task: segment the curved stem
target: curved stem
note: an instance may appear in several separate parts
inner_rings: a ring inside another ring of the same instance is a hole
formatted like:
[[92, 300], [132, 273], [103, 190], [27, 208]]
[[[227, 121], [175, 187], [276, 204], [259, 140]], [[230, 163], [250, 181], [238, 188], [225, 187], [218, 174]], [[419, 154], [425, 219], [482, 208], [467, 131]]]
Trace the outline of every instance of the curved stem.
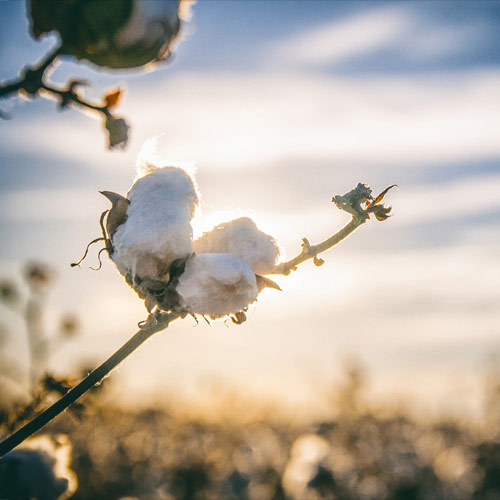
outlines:
[[[74, 85], [70, 84], [67, 89], [59, 89], [42, 82], [39, 90], [44, 91], [44, 93], [51, 95], [57, 98], [59, 98], [61, 107], [65, 107], [70, 104], [82, 107], [100, 113], [102, 113], [105, 118], [109, 118], [113, 116], [106, 105], [96, 105], [80, 97], [74, 90]], [[77, 82], [78, 85], [81, 82]]]
[[[305, 237], [303, 240], [301, 253], [297, 256], [289, 261], [277, 265], [275, 269], [271, 274], [276, 274], [289, 275], [291, 271], [295, 270], [298, 265], [307, 260], [312, 259], [317, 259], [317, 255], [333, 247], [353, 232], [368, 219], [362, 215], [358, 216], [354, 215], [349, 223], [331, 237], [316, 245], [311, 246], [308, 240]], [[315, 260], [318, 266], [324, 262]]]
[[11, 94], [24, 90], [30, 94], [35, 94], [41, 87], [44, 75], [47, 70], [55, 61], [60, 54], [60, 46], [57, 46], [45, 56], [45, 57], [37, 66], [30, 68], [26, 68], [21, 72], [21, 77], [16, 80], [6, 84], [0, 84], [0, 98], [9, 96]]
[[6, 454], [40, 429], [74, 402], [88, 390], [103, 379], [110, 371], [134, 351], [144, 342], [155, 333], [168, 327], [169, 323], [179, 316], [169, 313], [163, 313], [160, 315], [150, 315], [145, 327], [140, 329], [136, 334], [102, 364], [90, 373], [78, 384], [69, 391], [56, 402], [24, 426], [0, 443], [0, 457]]
[[378, 221], [382, 221], [387, 219], [390, 215], [391, 207], [386, 207], [380, 203], [389, 190], [397, 185], [392, 185], [383, 190], [379, 195], [373, 198], [371, 188], [365, 184], [359, 183], [356, 187], [344, 195], [337, 195], [332, 198], [332, 202], [341, 210], [352, 215], [351, 221], [335, 234], [319, 244], [312, 246], [307, 238], [303, 238], [302, 247], [302, 251], [298, 256], [291, 260], [277, 265], [271, 274], [278, 274], [289, 275], [291, 271], [296, 269], [299, 264], [307, 260], [312, 259], [317, 266], [323, 265], [324, 261], [318, 258], [318, 254], [331, 248], [344, 239], [369, 219], [372, 213]]
[[[110, 94], [106, 95], [101, 104], [94, 103], [80, 96], [77, 91], [78, 87], [90, 84], [80, 80], [70, 80], [64, 88], [56, 87], [46, 82], [47, 73], [58, 57], [62, 55], [60, 47], [55, 47], [36, 67], [24, 67], [18, 79], [4, 84], [0, 83], [0, 99], [14, 94], [23, 93], [33, 98], [40, 96], [54, 98], [58, 101], [60, 110], [69, 106], [90, 110], [101, 115], [109, 136], [109, 145], [110, 149], [117, 147], [125, 147], [128, 137], [127, 132], [129, 128], [125, 120], [114, 116], [110, 109], [118, 102], [121, 91], [111, 93], [114, 99], [111, 103], [109, 99]], [[10, 119], [9, 115], [0, 110], [0, 119]]]

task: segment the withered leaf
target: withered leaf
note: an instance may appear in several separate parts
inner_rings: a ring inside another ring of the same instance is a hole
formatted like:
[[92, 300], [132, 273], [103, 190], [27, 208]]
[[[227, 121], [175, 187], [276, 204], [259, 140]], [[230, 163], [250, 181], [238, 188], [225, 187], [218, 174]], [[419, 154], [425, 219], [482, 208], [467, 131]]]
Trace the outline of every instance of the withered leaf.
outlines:
[[378, 203], [382, 200], [389, 190], [395, 187], [399, 187], [395, 184], [393, 184], [385, 189], [374, 199], [373, 204], [377, 204]]
[[390, 213], [392, 209], [392, 206], [386, 207], [382, 205], [373, 205], [369, 207], [365, 210], [369, 213], [373, 213], [377, 219], [377, 220], [382, 221], [383, 221], [390, 217]]
[[128, 138], [128, 130], [129, 128], [127, 124], [123, 119], [111, 116], [106, 119], [105, 126], [108, 132], [109, 136], [109, 147], [112, 148], [119, 147], [123, 148], [126, 146]]
[[240, 325], [246, 321], [246, 315], [244, 311], [241, 311], [236, 313], [233, 315], [235, 316], [231, 316], [231, 321], [235, 324]]
[[104, 104], [108, 109], [114, 107], [118, 105], [121, 98], [123, 92], [123, 88], [119, 88], [115, 90], [113, 90], [104, 95]]

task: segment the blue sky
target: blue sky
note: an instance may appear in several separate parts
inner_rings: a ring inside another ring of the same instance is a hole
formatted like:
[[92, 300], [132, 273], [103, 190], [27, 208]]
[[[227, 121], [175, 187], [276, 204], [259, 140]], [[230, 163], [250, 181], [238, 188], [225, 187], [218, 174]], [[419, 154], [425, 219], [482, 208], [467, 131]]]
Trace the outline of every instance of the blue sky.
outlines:
[[[284, 294], [265, 292], [242, 328], [179, 324], [141, 349], [120, 369], [119, 376], [134, 395], [148, 385], [153, 392], [168, 389], [203, 397], [199, 382], [214, 378], [239, 389], [296, 405], [322, 399], [318, 387], [334, 382], [346, 357], [359, 356], [370, 370], [373, 393], [408, 399], [418, 406], [460, 411], [480, 403], [467, 394], [478, 394], [482, 366], [500, 347], [500, 197], [500, 2], [398, 2], [202, 1], [194, 6], [193, 17], [171, 63], [153, 72], [105, 72], [67, 60], [54, 71], [53, 80], [61, 83], [71, 76], [88, 78], [94, 83], [88, 94], [96, 97], [117, 83], [126, 85], [126, 96], [118, 111], [132, 123], [131, 142], [124, 152], [108, 152], [98, 121], [74, 111], [57, 112], [52, 101], [5, 101], [0, 104], [13, 118], [0, 123], [0, 235], [0, 271], [14, 277], [28, 257], [47, 261], [59, 272], [59, 286], [52, 296], [49, 324], [62, 309], [75, 309], [82, 317], [84, 331], [76, 346], [59, 351], [52, 361], [62, 369], [83, 356], [102, 359], [128, 337], [146, 311], [108, 262], [99, 273], [68, 268], [98, 231], [98, 217], [107, 204], [96, 192], [103, 189], [126, 193], [135, 174], [135, 159], [145, 140], [158, 134], [158, 152], [168, 159], [195, 164], [204, 217], [194, 229], [201, 230], [234, 214], [250, 213], [264, 229], [278, 238], [290, 258], [297, 252], [303, 235], [317, 242], [342, 226], [347, 220], [330, 205], [331, 196], [348, 190], [362, 180], [378, 191], [396, 182], [401, 188], [390, 195], [395, 217], [384, 223], [373, 222], [325, 255], [326, 264], [319, 270], [308, 264], [280, 282]], [[0, 1], [0, 79], [12, 78], [26, 62], [36, 61], [54, 41], [33, 42], [27, 33], [23, 2]], [[23, 352], [20, 339], [12, 343]]]

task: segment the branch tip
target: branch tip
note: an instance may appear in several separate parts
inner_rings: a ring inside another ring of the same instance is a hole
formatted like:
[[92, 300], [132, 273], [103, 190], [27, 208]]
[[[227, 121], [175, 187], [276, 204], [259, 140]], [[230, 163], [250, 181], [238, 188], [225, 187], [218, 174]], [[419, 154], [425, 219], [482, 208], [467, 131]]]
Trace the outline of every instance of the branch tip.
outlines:
[[373, 214], [377, 220], [382, 221], [390, 217], [391, 207], [386, 207], [380, 203], [389, 190], [398, 185], [392, 185], [383, 190], [379, 195], [373, 198], [371, 188], [367, 185], [359, 182], [356, 187], [344, 195], [336, 195], [332, 197], [332, 202], [341, 210], [350, 214], [352, 217], [351, 221], [339, 231], [329, 238], [322, 242], [316, 245], [311, 245], [307, 238], [302, 238], [302, 249], [300, 254], [292, 260], [278, 264], [272, 274], [276, 274], [289, 275], [291, 271], [295, 271], [300, 263], [313, 258], [313, 264], [319, 267], [326, 262], [317, 255], [331, 248], [344, 239], [370, 218], [370, 214]]

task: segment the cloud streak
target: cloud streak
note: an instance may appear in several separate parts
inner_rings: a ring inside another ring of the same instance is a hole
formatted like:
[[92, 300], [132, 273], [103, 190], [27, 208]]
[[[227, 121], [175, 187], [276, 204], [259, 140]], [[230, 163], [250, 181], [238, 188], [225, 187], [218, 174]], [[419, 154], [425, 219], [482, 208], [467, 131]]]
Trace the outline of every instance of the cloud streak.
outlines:
[[340, 21], [336, 20], [288, 38], [282, 41], [274, 48], [273, 53], [274, 58], [279, 61], [287, 61], [296, 65], [308, 67], [314, 67], [340, 63], [346, 60], [371, 53], [388, 46], [403, 34], [412, 24], [409, 14], [403, 9], [390, 7], [372, 10], [368, 12], [358, 13]]
[[[467, 55], [488, 44], [488, 36], [493, 36], [496, 28], [485, 20], [469, 19], [466, 23], [463, 19], [443, 18], [443, 13], [438, 10], [425, 13], [425, 9], [417, 9], [408, 3], [374, 8], [312, 27], [301, 32], [287, 37], [270, 47], [273, 65], [282, 65], [308, 71], [327, 67], [338, 68], [343, 64], [370, 57], [376, 57], [383, 53], [395, 62], [415, 63], [424, 61], [431, 62], [461, 55]], [[378, 63], [383, 65], [388, 62], [379, 58]]]

